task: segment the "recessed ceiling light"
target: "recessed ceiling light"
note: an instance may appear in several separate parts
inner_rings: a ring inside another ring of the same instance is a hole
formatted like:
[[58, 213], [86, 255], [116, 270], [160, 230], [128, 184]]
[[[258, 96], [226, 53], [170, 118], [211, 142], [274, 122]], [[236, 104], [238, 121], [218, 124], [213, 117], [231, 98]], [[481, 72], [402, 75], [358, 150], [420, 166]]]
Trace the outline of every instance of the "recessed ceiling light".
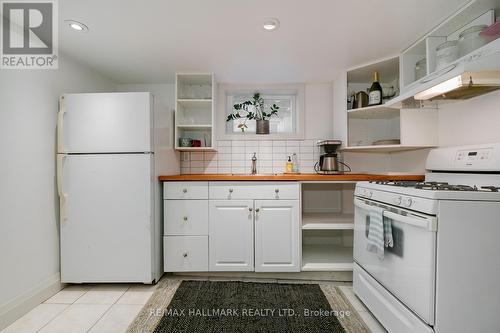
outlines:
[[275, 18], [270, 18], [266, 19], [263, 25], [263, 28], [267, 31], [272, 31], [276, 30], [279, 26], [279, 20]]
[[88, 32], [89, 30], [89, 28], [84, 24], [80, 22], [72, 20], [65, 20], [65, 24], [66, 22], [70, 28], [76, 31], [81, 32]]

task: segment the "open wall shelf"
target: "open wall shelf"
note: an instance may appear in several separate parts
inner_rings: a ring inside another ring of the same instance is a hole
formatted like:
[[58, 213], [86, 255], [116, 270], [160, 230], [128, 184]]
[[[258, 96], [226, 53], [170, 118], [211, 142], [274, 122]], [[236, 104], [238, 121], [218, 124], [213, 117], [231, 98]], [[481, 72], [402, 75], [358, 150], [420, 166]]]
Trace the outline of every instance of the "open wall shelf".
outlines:
[[[178, 73], [176, 76], [176, 99], [175, 122], [175, 149], [181, 151], [215, 151], [214, 142], [214, 95], [215, 83], [213, 74], [187, 73]], [[193, 140], [199, 140], [202, 147], [180, 146], [180, 138], [187, 138]]]
[[[437, 112], [433, 109], [424, 109], [420, 107], [404, 109], [395, 108], [392, 101], [398, 98], [394, 97], [384, 104], [376, 106], [371, 106], [347, 110], [347, 143], [342, 150], [352, 152], [370, 152], [385, 153], [426, 148], [437, 146]], [[394, 57], [355, 68], [347, 71], [347, 91], [349, 95], [371, 85], [371, 78], [370, 73], [377, 71], [386, 75], [387, 80], [391, 83], [395, 90], [399, 92], [400, 57]], [[378, 141], [391, 140], [395, 143], [379, 145]], [[384, 90], [383, 74], [381, 74], [382, 89]]]

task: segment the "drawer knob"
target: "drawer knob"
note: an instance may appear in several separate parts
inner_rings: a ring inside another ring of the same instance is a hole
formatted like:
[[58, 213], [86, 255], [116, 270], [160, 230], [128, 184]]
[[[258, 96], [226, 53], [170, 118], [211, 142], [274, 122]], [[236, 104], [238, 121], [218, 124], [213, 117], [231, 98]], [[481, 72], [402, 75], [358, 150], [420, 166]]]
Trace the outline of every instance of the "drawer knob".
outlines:
[[183, 256], [185, 259], [188, 255], [188, 253], [186, 252], [185, 253], [184, 251]]
[[186, 222], [188, 219], [187, 215], [186, 217], [185, 215], [183, 218], [183, 222], [184, 220]]
[[260, 208], [256, 208], [255, 211], [258, 213], [260, 210]]
[[187, 191], [187, 188], [185, 188], [181, 191], [183, 191], [183, 193], [187, 193], [188, 189]]
[[252, 212], [253, 210], [253, 208], [249, 207], [249, 211]]
[[229, 190], [229, 193], [233, 193], [233, 189], [231, 187]]
[[275, 190], [275, 193], [279, 193], [279, 189], [277, 187]]

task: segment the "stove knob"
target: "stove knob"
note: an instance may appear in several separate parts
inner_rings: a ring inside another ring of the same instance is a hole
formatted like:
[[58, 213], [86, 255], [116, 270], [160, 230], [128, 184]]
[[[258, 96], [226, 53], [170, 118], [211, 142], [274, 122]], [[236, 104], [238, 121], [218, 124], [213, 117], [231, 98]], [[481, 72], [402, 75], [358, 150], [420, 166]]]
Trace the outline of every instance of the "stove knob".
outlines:
[[365, 195], [367, 198], [371, 198], [373, 194], [373, 192], [369, 190], [367, 190], [365, 191]]
[[410, 207], [412, 204], [412, 199], [408, 197], [409, 198], [405, 198], [403, 201], [403, 205], [406, 207]]
[[393, 199], [393, 203], [396, 205], [400, 205], [402, 200], [402, 197], [400, 196], [398, 196]]

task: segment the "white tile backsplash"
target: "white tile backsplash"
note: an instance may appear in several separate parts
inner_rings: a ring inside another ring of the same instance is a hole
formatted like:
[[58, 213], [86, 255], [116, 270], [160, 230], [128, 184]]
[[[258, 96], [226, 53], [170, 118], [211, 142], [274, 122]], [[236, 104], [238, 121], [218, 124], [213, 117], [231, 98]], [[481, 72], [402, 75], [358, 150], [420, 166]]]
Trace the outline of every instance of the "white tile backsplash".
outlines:
[[283, 173], [285, 168], [287, 157], [295, 152], [299, 160], [300, 173], [314, 173], [314, 164], [319, 158], [319, 149], [316, 145], [316, 140], [265, 140], [261, 141], [251, 140], [222, 140], [216, 142], [217, 152], [183, 152], [181, 156], [181, 174], [228, 174], [232, 173], [241, 174], [245, 174], [250, 173], [252, 156], [255, 151], [258, 163], [258, 173]]
[[287, 149], [287, 147], [285, 146], [273, 146], [273, 153], [286, 153]]
[[191, 161], [203, 161], [203, 153], [201, 152], [192, 152], [191, 155]]
[[234, 140], [236, 141], [232, 141], [232, 147], [244, 147], [245, 145], [245, 141], [243, 140]]
[[273, 145], [273, 149], [275, 147], [286, 147], [286, 141], [285, 141], [275, 140], [277, 141], [272, 141]]
[[217, 142], [217, 146], [220, 148], [221, 147], [231, 147], [232, 141], [229, 141], [221, 140]]
[[217, 162], [218, 168], [231, 168], [231, 160], [218, 160]]
[[232, 150], [231, 153], [234, 154], [244, 154], [245, 152], [245, 147], [239, 146], [232, 146]]
[[218, 147], [217, 151], [219, 155], [220, 154], [231, 154], [232, 150], [232, 147], [230, 146], [221, 146], [223, 147]]
[[204, 161], [194, 160], [192, 160], [191, 163], [191, 168], [200, 168], [204, 167]]

